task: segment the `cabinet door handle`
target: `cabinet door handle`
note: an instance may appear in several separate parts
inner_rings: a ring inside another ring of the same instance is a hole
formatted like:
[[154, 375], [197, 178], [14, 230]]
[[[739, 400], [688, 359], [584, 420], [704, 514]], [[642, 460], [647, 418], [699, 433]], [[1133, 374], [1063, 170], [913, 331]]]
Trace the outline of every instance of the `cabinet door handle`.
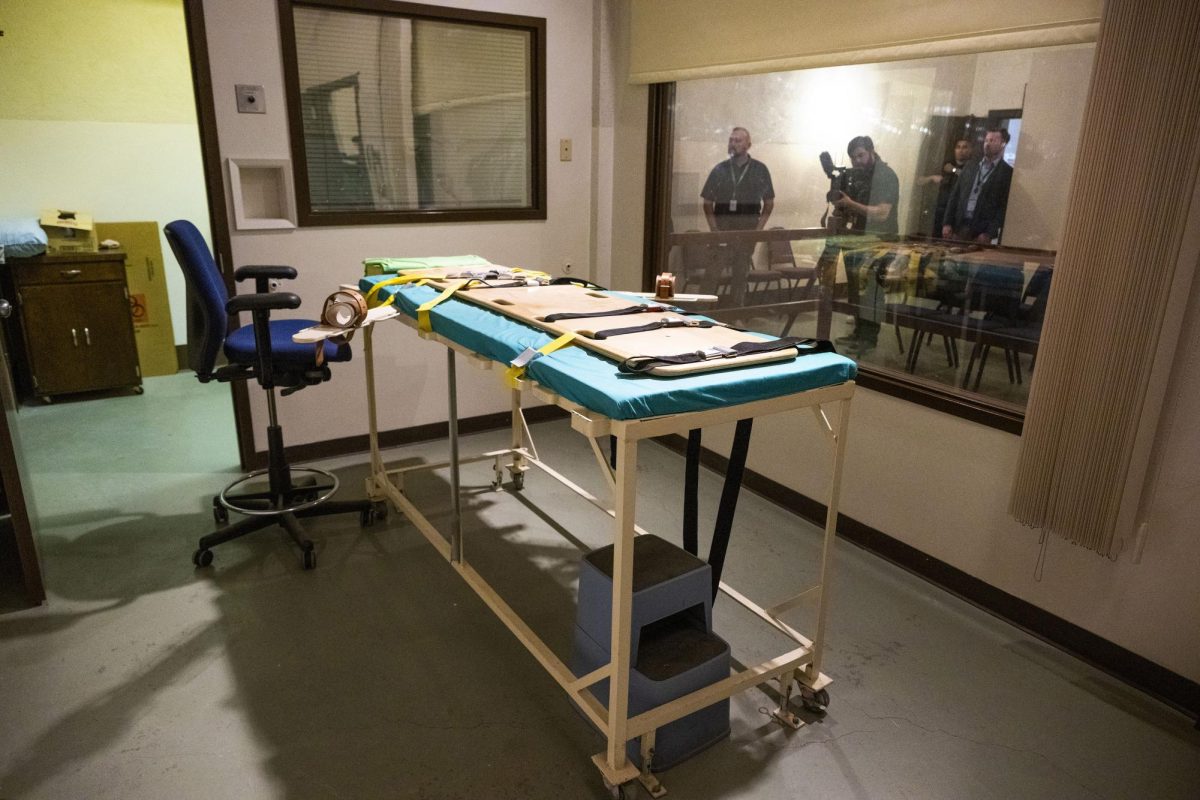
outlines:
[[90, 333], [88, 328], [84, 326], [83, 330], [86, 344], [90, 347], [91, 346]]
[[79, 277], [82, 273], [82, 269], [65, 269], [60, 271], [60, 275], [64, 278], [74, 278]]
[[78, 343], [77, 332], [75, 328], [72, 328], [71, 331], [73, 346], [78, 347]]

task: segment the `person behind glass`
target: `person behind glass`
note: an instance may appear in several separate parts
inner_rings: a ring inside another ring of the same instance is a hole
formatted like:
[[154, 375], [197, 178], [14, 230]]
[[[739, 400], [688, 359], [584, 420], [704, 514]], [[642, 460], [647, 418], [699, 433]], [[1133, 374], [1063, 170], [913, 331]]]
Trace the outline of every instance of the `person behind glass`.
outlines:
[[[841, 213], [851, 215], [851, 231], [891, 238], [898, 234], [899, 179], [893, 169], [877, 155], [871, 137], [855, 136], [848, 144], [847, 152], [855, 169], [866, 175], [867, 193], [858, 200], [844, 193], [832, 202]], [[848, 302], [855, 310], [854, 330], [850, 335], [839, 338], [836, 343], [844, 349], [853, 350], [860, 356], [876, 347], [884, 311], [884, 288], [866, 268], [871, 260], [871, 253], [858, 245], [851, 244], [843, 247], [843, 262], [846, 269]], [[827, 247], [826, 251], [836, 264], [836, 254]]]
[[[750, 157], [751, 137], [747, 128], [736, 127], [731, 130], [728, 142], [729, 158], [713, 167], [701, 191], [705, 215], [710, 231], [763, 230], [773, 209], [775, 195], [769, 170], [765, 164]], [[727, 244], [723, 246], [724, 257], [721, 262], [730, 268], [732, 302], [736, 306], [744, 305], [746, 278], [752, 266], [753, 242]], [[709, 269], [701, 282], [701, 293], [712, 294], [716, 292], [719, 270]]]
[[944, 162], [939, 173], [921, 177], [917, 182], [923, 185], [933, 184], [938, 186], [932, 229], [932, 238], [943, 237], [943, 225], [950, 196], [961, 172], [970, 158], [972, 149], [971, 142], [967, 137], [955, 140], [953, 158]]
[[967, 164], [950, 195], [942, 228], [943, 237], [986, 244], [998, 241], [1003, 227], [1013, 170], [1002, 158], [1010, 136], [1007, 130], [996, 127], [986, 131], [983, 147], [983, 157]]

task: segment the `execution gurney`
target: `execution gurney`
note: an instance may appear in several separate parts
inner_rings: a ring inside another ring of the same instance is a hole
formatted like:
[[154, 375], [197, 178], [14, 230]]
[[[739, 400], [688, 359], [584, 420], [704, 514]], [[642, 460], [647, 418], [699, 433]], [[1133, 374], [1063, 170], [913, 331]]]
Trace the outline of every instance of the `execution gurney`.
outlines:
[[[534, 656], [606, 738], [606, 750], [592, 758], [612, 791], [636, 777], [656, 798], [666, 791], [650, 772], [650, 757], [642, 757], [642, 770], [626, 758], [626, 742], [640, 736], [643, 756], [652, 752], [656, 728], [768, 680], [779, 679], [781, 699], [774, 718], [794, 728], [802, 723], [787, 707], [794, 685], [809, 697], [824, 690], [830, 679], [820, 671], [828, 606], [827, 595], [855, 364], [831, 351], [766, 357], [704, 359], [691, 371], [641, 375], [619, 370], [612, 342], [553, 348], [565, 328], [578, 344], [589, 337], [580, 333], [631, 325], [626, 316], [548, 320], [547, 308], [562, 306], [563, 288], [588, 294], [587, 305], [626, 308], [639, 298], [581, 287], [547, 286], [447, 292], [448, 272], [428, 281], [397, 281], [393, 274], [367, 275], [358, 282], [361, 292], [390, 304], [373, 308], [360, 323], [364, 342], [371, 455], [367, 492], [372, 499], [387, 499], [412, 522]], [[630, 718], [628, 709], [634, 535], [645, 533], [635, 522], [636, 476], [639, 442], [652, 437], [693, 432], [712, 425], [746, 420], [809, 407], [830, 446], [830, 479], [818, 584], [764, 608], [723, 582], [719, 589], [796, 644], [792, 650], [738, 671], [723, 680]], [[495, 489], [502, 486], [506, 468], [514, 491], [523, 488], [525, 471], [536, 467], [614, 517], [610, 663], [577, 677], [467, 561], [462, 546], [459, 465], [492, 459]], [[374, 322], [396, 318], [425, 338], [446, 345], [449, 388], [449, 462], [389, 470], [380, 451], [372, 335]], [[511, 447], [466, 458], [459, 455], [455, 354], [482, 368], [501, 367], [511, 403]], [[587, 437], [612, 495], [610, 504], [568, 480], [535, 455], [520, 402], [524, 391], [569, 412], [572, 429]], [[448, 535], [437, 530], [402, 490], [405, 472], [449, 467], [453, 515]], [[809, 600], [815, 603], [816, 628], [810, 639], [780, 619], [785, 612]], [[511, 290], [535, 298], [553, 298], [552, 303], [531, 302], [529, 312], [504, 306], [518, 304]], [[297, 334], [297, 340], [312, 341], [338, 333], [324, 326]], [[607, 709], [587, 690], [607, 678], [609, 686]], [[602, 437], [616, 443], [611, 462], [599, 448]], [[639, 323], [676, 310], [637, 313]], [[721, 328], [739, 339], [772, 339]], [[824, 409], [837, 406], [832, 423]]]

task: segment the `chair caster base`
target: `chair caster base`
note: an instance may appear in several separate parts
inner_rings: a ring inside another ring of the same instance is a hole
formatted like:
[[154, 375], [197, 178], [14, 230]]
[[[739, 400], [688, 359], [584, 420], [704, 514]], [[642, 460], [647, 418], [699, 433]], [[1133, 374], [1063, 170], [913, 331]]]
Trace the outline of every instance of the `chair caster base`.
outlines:
[[198, 568], [205, 568], [211, 566], [213, 559], [213, 555], [212, 551], [206, 548], [200, 548], [195, 551], [192, 558], [194, 566]]

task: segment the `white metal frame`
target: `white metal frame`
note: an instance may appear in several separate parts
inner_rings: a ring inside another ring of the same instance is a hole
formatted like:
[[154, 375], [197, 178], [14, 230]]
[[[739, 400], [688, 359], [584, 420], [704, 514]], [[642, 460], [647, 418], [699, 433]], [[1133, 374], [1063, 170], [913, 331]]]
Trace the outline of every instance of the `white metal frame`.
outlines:
[[[363, 328], [372, 469], [366, 485], [371, 499], [387, 499], [409, 519], [531, 653], [607, 739], [606, 750], [592, 757], [606, 784], [613, 788], [638, 778], [656, 798], [666, 792], [649, 771], [655, 730], [667, 723], [771, 679], [779, 679], [780, 703], [773, 716], [794, 729], [802, 722], [787, 709], [794, 684], [809, 694], [821, 691], [831, 680], [820, 671], [828, 606], [826, 589], [830, 581], [843, 460], [854, 381], [780, 397], [709, 410], [643, 419], [615, 420], [596, 414], [524, 377], [511, 393], [511, 447], [464, 458], [458, 453], [456, 353], [464, 355], [470, 364], [487, 369], [499, 365], [436, 333], [416, 332], [448, 347], [450, 461], [388, 470], [379, 448], [376, 390], [372, 344], [373, 324]], [[794, 649], [756, 665], [734, 671], [728, 678], [630, 718], [628, 714], [633, 558], [633, 537], [646, 532], [635, 523], [636, 469], [639, 442], [648, 438], [805, 408], [811, 408], [831, 447], [831, 475], [818, 584], [764, 609], [722, 581], [720, 590], [798, 645]], [[493, 459], [497, 489], [507, 468], [516, 489], [522, 487], [525, 471], [534, 466], [614, 517], [614, 563], [610, 663], [577, 678], [468, 562], [462, 547], [459, 465]], [[527, 390], [571, 413], [571, 427], [588, 438], [613, 494], [611, 507], [548, 466], [537, 455], [521, 411], [521, 392]], [[404, 492], [403, 477], [408, 471], [450, 468], [453, 516], [449, 540], [433, 526]], [[810, 640], [779, 618], [787, 611], [810, 600], [816, 604], [816, 631]], [[642, 736], [643, 771], [626, 759], [626, 741]], [[616, 469], [611, 469], [596, 440], [612, 435], [616, 440]], [[586, 689], [609, 678], [608, 710]], [[836, 405], [836, 423], [831, 423], [824, 408]], [[395, 317], [416, 330], [416, 321], [401, 314]]]

